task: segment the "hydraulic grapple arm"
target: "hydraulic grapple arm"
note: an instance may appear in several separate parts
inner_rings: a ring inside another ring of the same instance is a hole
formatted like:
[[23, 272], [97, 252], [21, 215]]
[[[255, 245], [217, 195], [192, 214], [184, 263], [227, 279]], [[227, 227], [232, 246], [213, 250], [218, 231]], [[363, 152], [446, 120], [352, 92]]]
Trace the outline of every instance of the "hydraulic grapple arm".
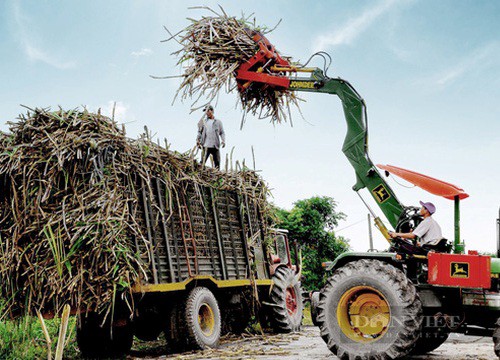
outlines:
[[[259, 50], [256, 55], [237, 69], [236, 76], [239, 92], [249, 91], [253, 86], [262, 87], [272, 87], [278, 90], [288, 90], [332, 94], [337, 95], [342, 102], [347, 126], [347, 131], [342, 150], [355, 170], [356, 176], [356, 184], [352, 187], [356, 192], [362, 189], [367, 188], [392, 226], [396, 228], [405, 208], [382, 177], [370, 159], [368, 153], [366, 113], [366, 107], [363, 99], [349, 82], [339, 78], [334, 79], [330, 78], [319, 68], [309, 68], [292, 65], [285, 59], [280, 56], [266, 38], [259, 33], [253, 32], [253, 38], [259, 46]], [[386, 228], [381, 230], [385, 237], [389, 239]], [[299, 72], [303, 76], [298, 76]]]

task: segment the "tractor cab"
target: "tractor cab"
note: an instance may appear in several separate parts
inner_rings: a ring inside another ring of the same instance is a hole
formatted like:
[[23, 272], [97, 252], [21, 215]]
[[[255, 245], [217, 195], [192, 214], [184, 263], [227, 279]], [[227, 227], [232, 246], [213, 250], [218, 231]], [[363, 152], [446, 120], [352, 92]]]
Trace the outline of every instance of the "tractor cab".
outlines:
[[277, 229], [275, 228], [271, 230], [272, 243], [269, 249], [270, 270], [271, 276], [275, 273], [277, 268], [283, 266], [291, 269], [297, 274], [300, 270], [300, 255], [296, 243], [293, 249], [293, 256], [288, 238], [288, 230], [282, 229]]

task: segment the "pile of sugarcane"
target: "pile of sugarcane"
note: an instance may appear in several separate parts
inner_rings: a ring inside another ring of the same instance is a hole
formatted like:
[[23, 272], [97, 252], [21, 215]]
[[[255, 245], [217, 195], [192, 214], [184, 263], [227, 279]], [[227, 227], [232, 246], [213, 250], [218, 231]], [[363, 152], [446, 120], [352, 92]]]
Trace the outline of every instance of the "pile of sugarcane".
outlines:
[[[58, 313], [66, 303], [73, 309], [107, 312], [118, 293], [127, 298], [127, 291], [137, 280], [147, 278], [146, 266], [135, 249], [132, 239], [147, 242], [147, 232], [131, 215], [139, 202], [134, 177], [142, 178], [144, 184], [151, 184], [151, 177], [161, 178], [167, 185], [174, 201], [181, 181], [190, 181], [203, 186], [237, 189], [265, 205], [266, 188], [254, 171], [247, 170], [223, 172], [201, 166], [192, 156], [175, 153], [154, 143], [147, 134], [136, 140], [130, 140], [112, 119], [83, 110], [74, 111], [35, 109], [19, 117], [17, 122], [10, 123], [10, 133], [0, 133], [0, 299], [0, 320], [4, 315], [15, 316], [37, 313]], [[174, 203], [167, 207], [173, 212]]]
[[[183, 67], [183, 79], [180, 85], [176, 97], [180, 92], [182, 99], [194, 98], [193, 107], [202, 97], [208, 102], [213, 101], [221, 89], [225, 87], [227, 92], [235, 88], [234, 75], [239, 66], [255, 55], [259, 48], [251, 36], [252, 29], [263, 34], [269, 32], [249, 21], [249, 17], [243, 17], [239, 19], [227, 15], [221, 7], [219, 13], [207, 7], [202, 7], [210, 12], [212, 16], [205, 16], [198, 20], [190, 19], [191, 24], [168, 40], [174, 39], [183, 47], [174, 53], [179, 59], [177, 64]], [[240, 101], [244, 114], [250, 113], [261, 118], [269, 118], [273, 121], [284, 121], [290, 117], [290, 105], [298, 105], [298, 99], [293, 91], [285, 89], [278, 90], [258, 83], [253, 83], [244, 90], [240, 88]], [[204, 107], [204, 103], [196, 108]]]

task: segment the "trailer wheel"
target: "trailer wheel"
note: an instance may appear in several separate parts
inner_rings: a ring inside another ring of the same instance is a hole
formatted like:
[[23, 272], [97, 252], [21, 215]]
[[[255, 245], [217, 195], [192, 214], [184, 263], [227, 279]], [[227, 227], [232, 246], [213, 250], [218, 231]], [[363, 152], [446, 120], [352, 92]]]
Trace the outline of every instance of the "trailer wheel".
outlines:
[[494, 350], [496, 355], [500, 358], [500, 318], [499, 318], [496, 323], [496, 327], [493, 333]]
[[403, 357], [411, 351], [420, 335], [422, 323], [422, 306], [415, 287], [402, 271], [389, 264], [376, 260], [363, 259], [349, 263], [336, 270], [321, 292], [318, 319], [321, 335], [330, 350], [341, 359], [395, 359]]
[[303, 313], [303, 307], [302, 292], [300, 284], [297, 280], [294, 272], [290, 268], [282, 267], [277, 269], [273, 277], [274, 284], [271, 291], [270, 298], [270, 321], [272, 329], [276, 332], [283, 333], [287, 333], [300, 330]]
[[165, 316], [154, 308], [146, 308], [141, 310], [135, 318], [133, 322], [134, 334], [138, 339], [145, 341], [153, 341], [157, 340], [165, 326], [165, 322], [164, 320]]
[[77, 343], [81, 353], [84, 358], [91, 358], [96, 359], [100, 358], [119, 357], [129, 352], [133, 343], [133, 327], [127, 319], [115, 321], [113, 327], [110, 326], [108, 321], [102, 326], [102, 318], [95, 313], [91, 313], [86, 316], [82, 315], [77, 327]]
[[250, 323], [251, 319], [251, 308], [248, 306], [244, 308], [237, 308], [227, 307], [223, 309], [223, 313], [222, 318], [223, 319], [222, 326], [222, 333], [224, 334], [231, 333], [235, 335], [241, 335], [246, 329]]
[[185, 303], [186, 299], [185, 297], [177, 300], [173, 305], [170, 311], [170, 315], [167, 319], [167, 325], [165, 331], [165, 337], [167, 341], [168, 350], [172, 353], [179, 353], [184, 351], [186, 347], [185, 338], [185, 323], [181, 314], [181, 309], [185, 307], [180, 305]]
[[218, 303], [214, 295], [208, 288], [202, 287], [195, 287], [189, 294], [186, 300], [178, 302], [173, 314], [172, 319], [170, 338], [172, 347], [176, 350], [204, 349], [217, 347], [221, 333], [221, 316]]

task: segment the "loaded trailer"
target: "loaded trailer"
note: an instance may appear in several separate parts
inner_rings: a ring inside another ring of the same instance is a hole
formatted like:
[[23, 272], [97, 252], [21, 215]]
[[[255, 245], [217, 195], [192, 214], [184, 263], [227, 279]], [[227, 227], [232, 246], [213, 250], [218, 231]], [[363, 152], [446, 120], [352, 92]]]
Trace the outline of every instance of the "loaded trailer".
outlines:
[[286, 333], [299, 330], [302, 318], [302, 299], [299, 277], [298, 253], [294, 252], [294, 266], [286, 230], [267, 229], [258, 203], [247, 194], [243, 194], [234, 189], [216, 189], [186, 181], [177, 188], [179, 202], [174, 201], [171, 210], [166, 205], [169, 201], [167, 188], [161, 178], [154, 178], [149, 186], [140, 181], [136, 183], [137, 196], [134, 200], [132, 216], [147, 229], [146, 242], [135, 237], [134, 245], [147, 266], [145, 276], [136, 282], [132, 290], [134, 294], [134, 312], [132, 318], [128, 308], [124, 306], [115, 314], [110, 326], [101, 327], [95, 313], [83, 318], [77, 332], [79, 349], [86, 355], [115, 354], [124, 353], [131, 348], [133, 335], [142, 340], [156, 340], [163, 331], [171, 350], [176, 351], [216, 347], [221, 334], [230, 332], [234, 334], [243, 333], [253, 316], [266, 322], [263, 326], [269, 325], [273, 331]]
[[85, 111], [34, 109], [11, 125], [11, 133], [0, 133], [0, 296], [3, 301], [0, 315], [12, 318], [40, 313], [49, 318], [59, 313], [65, 305], [70, 305], [72, 313], [78, 316], [77, 343], [83, 355], [94, 358], [120, 355], [130, 351], [134, 336], [143, 340], [154, 340], [163, 332], [172, 350], [204, 349], [217, 346], [222, 332], [242, 333], [252, 319], [258, 319], [263, 327], [284, 333], [299, 330], [302, 318], [302, 295], [300, 285], [300, 254], [290, 249], [286, 231], [273, 229], [267, 198], [268, 189], [259, 175], [243, 166], [237, 171], [220, 171], [202, 166], [189, 154], [179, 154], [155, 143], [146, 135], [136, 140], [130, 140], [112, 119]]

